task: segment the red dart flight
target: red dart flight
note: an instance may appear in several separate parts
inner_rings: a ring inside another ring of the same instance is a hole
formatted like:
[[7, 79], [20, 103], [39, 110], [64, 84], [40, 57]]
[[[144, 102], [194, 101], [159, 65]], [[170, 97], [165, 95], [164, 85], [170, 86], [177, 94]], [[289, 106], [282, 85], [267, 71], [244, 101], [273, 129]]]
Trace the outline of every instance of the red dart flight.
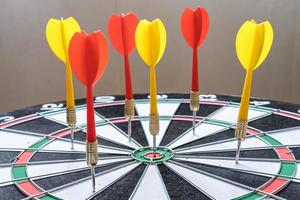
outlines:
[[186, 8], [183, 13], [181, 17], [181, 30], [186, 42], [187, 42], [189, 46], [193, 49], [193, 55], [192, 76], [192, 87], [191, 91], [198, 92], [199, 90], [198, 69], [197, 49], [198, 49], [203, 42], [207, 35], [209, 28], [209, 17], [207, 11], [203, 8], [199, 7], [194, 10], [190, 8]]
[[131, 79], [129, 56], [133, 51], [135, 47], [135, 31], [138, 23], [138, 19], [133, 13], [129, 13], [125, 15], [123, 14], [115, 14], [110, 17], [108, 24], [108, 29], [109, 37], [114, 47], [120, 54], [124, 56], [125, 78], [125, 90], [126, 88], [125, 98], [129, 100], [134, 98], [133, 97]]
[[103, 74], [108, 60], [108, 46], [105, 37], [101, 31], [97, 31], [90, 34], [83, 33], [75, 33], [70, 42], [69, 49], [69, 57], [71, 66], [75, 74], [82, 84], [86, 86], [87, 104], [87, 142], [96, 142], [95, 123], [94, 117], [93, 98], [93, 87]]

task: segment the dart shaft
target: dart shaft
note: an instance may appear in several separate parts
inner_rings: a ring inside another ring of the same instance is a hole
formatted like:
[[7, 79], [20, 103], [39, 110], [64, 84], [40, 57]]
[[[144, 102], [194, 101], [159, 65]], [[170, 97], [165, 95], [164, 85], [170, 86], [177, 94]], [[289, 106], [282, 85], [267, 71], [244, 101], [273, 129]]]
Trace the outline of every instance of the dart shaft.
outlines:
[[241, 100], [240, 105], [240, 107], [238, 119], [241, 120], [247, 120], [248, 118], [249, 103], [250, 99], [252, 83], [252, 79], [253, 71], [251, 70], [247, 70], [247, 72], [244, 84]]
[[90, 142], [95, 142], [96, 140], [95, 123], [94, 111], [93, 100], [93, 90], [92, 86], [87, 86], [87, 120], [87, 141]]
[[130, 65], [129, 58], [127, 54], [125, 54], [124, 57], [125, 76], [125, 98], [128, 99], [133, 99], [132, 85], [131, 76]]
[[198, 62], [197, 51], [197, 47], [195, 48], [193, 48], [193, 57], [192, 72], [192, 91], [199, 91], [199, 85], [198, 70]]
[[156, 79], [156, 73], [155, 66], [150, 66], [150, 114], [156, 114], [158, 113], [157, 108], [157, 96]]

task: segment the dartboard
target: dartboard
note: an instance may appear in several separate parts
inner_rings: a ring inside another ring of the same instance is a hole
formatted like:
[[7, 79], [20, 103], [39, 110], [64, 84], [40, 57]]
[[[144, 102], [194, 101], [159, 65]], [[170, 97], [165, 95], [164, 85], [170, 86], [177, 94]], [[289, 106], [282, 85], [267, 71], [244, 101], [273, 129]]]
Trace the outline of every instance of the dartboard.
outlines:
[[85, 145], [86, 133], [86, 109], [85, 100], [76, 100], [77, 124], [74, 135], [74, 149], [70, 149], [70, 129], [65, 122], [65, 102], [55, 102], [1, 114], [0, 135], [0, 199], [40, 199], [44, 200], [57, 199], [152, 199], [284, 199], [300, 199], [300, 164], [300, 116], [298, 112], [300, 106], [291, 104], [261, 99], [251, 99], [249, 111], [249, 125], [246, 138], [242, 143], [239, 164], [235, 163], [236, 140], [234, 136], [235, 125], [239, 108], [239, 97], [219, 95], [200, 95], [200, 109], [197, 113], [195, 134], [192, 133], [192, 118], [189, 106], [189, 96], [185, 94], [158, 94], [158, 109], [160, 117], [160, 131], [157, 136], [158, 152], [160, 156], [151, 159], [151, 145], [152, 137], [149, 131], [149, 99], [147, 94], [135, 96], [135, 116], [132, 120], [132, 138], [130, 142], [127, 133], [127, 120], [124, 116], [124, 96], [100, 96], [94, 98], [94, 105], [99, 158], [96, 168], [96, 192], [91, 189], [90, 169], [86, 163]]

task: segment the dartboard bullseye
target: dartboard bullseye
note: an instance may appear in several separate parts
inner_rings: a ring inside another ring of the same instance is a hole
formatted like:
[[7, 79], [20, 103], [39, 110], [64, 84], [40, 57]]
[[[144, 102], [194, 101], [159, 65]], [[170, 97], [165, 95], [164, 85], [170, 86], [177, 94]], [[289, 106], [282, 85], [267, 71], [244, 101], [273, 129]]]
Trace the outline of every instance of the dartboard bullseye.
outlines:
[[90, 169], [86, 163], [85, 141], [86, 137], [86, 106], [84, 100], [76, 100], [77, 123], [74, 133], [74, 150], [70, 149], [71, 130], [65, 118], [65, 104], [61, 102], [50, 103], [7, 113], [1, 113], [0, 135], [0, 199], [142, 199], [299, 199], [300, 195], [300, 124], [299, 105], [256, 99], [250, 99], [249, 122], [246, 138], [241, 147], [239, 164], [235, 163], [236, 142], [234, 134], [239, 107], [239, 97], [216, 95], [200, 95], [200, 108], [196, 116], [195, 134], [193, 134], [193, 118], [190, 114], [189, 95], [179, 94], [163, 94], [158, 96], [158, 108], [160, 115], [160, 131], [157, 137], [157, 145], [156, 154], [153, 154], [152, 143], [152, 136], [148, 129], [149, 117], [149, 95], [135, 95], [135, 114], [132, 120], [132, 139], [129, 143], [127, 132], [127, 120], [124, 116], [124, 103], [123, 96], [96, 97], [94, 103], [96, 127], [96, 134], [98, 142], [98, 163], [95, 167], [96, 181], [96, 193], [91, 191]]

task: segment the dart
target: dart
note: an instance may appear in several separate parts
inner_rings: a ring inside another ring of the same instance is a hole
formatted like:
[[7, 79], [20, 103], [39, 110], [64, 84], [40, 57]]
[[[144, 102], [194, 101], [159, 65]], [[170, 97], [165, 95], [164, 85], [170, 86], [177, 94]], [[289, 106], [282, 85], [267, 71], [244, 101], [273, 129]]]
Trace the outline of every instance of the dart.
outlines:
[[124, 60], [125, 82], [125, 101], [124, 114], [128, 121], [128, 138], [131, 143], [131, 136], [132, 130], [131, 125], [131, 121], [134, 116], [134, 100], [132, 90], [131, 76], [130, 67], [129, 56], [133, 51], [135, 47], [135, 41], [134, 37], [138, 21], [137, 17], [131, 13], [126, 14], [112, 15], [109, 20], [108, 29], [109, 37], [114, 47], [120, 54], [124, 56]]
[[199, 109], [199, 89], [198, 66], [198, 60], [197, 53], [198, 49], [205, 39], [207, 35], [209, 28], [209, 17], [207, 11], [203, 8], [199, 7], [194, 10], [190, 8], [186, 8], [183, 13], [181, 17], [181, 31], [187, 44], [193, 49], [192, 73], [192, 84], [190, 94], [190, 109], [193, 113], [193, 133], [195, 136], [196, 113]]
[[157, 99], [156, 76], [156, 66], [162, 57], [166, 46], [166, 31], [164, 26], [160, 19], [155, 19], [154, 21], [150, 22], [144, 19], [139, 22], [136, 31], [135, 35], [135, 39], [137, 50], [140, 56], [145, 63], [145, 64], [149, 66], [150, 82], [150, 103], [149, 126], [149, 130], [153, 138], [153, 152], [154, 158], [156, 155], [156, 136], [159, 132], [159, 116], [157, 106]]
[[98, 155], [98, 142], [96, 137], [95, 122], [93, 99], [93, 87], [103, 74], [108, 60], [108, 46], [105, 37], [101, 31], [97, 31], [90, 34], [83, 33], [75, 33], [70, 42], [69, 49], [69, 57], [71, 66], [76, 76], [80, 81], [86, 88], [87, 119], [87, 143], [86, 147], [87, 163], [91, 168], [91, 172], [93, 192], [95, 192], [95, 165], [97, 165]]
[[245, 138], [247, 129], [248, 121], [249, 101], [251, 92], [253, 71], [260, 66], [267, 56], [271, 48], [273, 40], [273, 30], [271, 25], [268, 21], [258, 24], [253, 20], [244, 23], [239, 30], [236, 37], [236, 50], [237, 56], [240, 62], [246, 71], [246, 75], [241, 99], [239, 113], [237, 121], [237, 126], [235, 132], [235, 137], [237, 140], [236, 163], [237, 165], [239, 158], [241, 143]]
[[66, 75], [66, 120], [68, 125], [71, 129], [71, 149], [74, 149], [74, 129], [76, 125], [76, 112], [74, 96], [72, 73], [68, 57], [68, 49], [69, 43], [71, 39], [75, 32], [80, 32], [80, 26], [74, 18], [70, 17], [66, 19], [61, 18], [60, 20], [54, 19], [50, 19], [47, 24], [46, 29], [46, 37], [50, 48], [53, 52], [61, 61], [65, 63]]

